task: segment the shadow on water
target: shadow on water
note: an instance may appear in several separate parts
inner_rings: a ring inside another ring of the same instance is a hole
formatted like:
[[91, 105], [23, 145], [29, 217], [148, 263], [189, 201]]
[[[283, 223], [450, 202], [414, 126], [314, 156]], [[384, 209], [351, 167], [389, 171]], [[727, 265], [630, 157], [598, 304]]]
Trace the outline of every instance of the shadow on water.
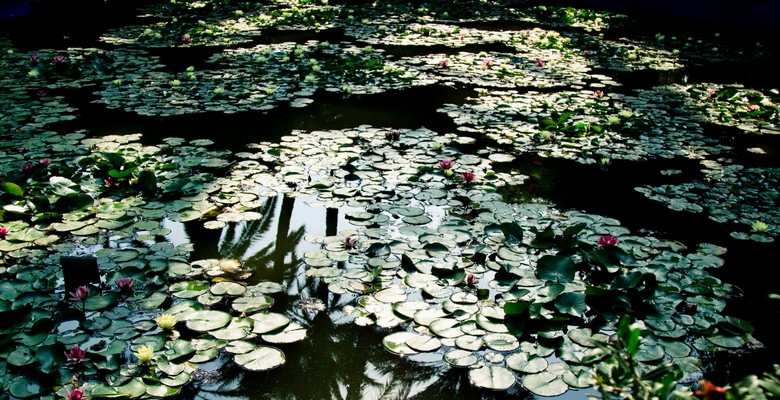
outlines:
[[[381, 127], [417, 129], [422, 126], [441, 133], [454, 132], [457, 128], [451, 119], [435, 111], [443, 103], [462, 104], [470, 91], [435, 85], [369, 95], [349, 95], [320, 91], [316, 93], [311, 104], [303, 108], [293, 108], [285, 106], [266, 112], [245, 112], [232, 114], [208, 113], [162, 117], [139, 115], [116, 109], [107, 109], [102, 105], [91, 103], [93, 96], [91, 92], [69, 93], [69, 97], [78, 108], [79, 119], [57, 124], [54, 129], [67, 130], [87, 129], [89, 135], [94, 136], [143, 133], [142, 142], [156, 145], [164, 137], [182, 137], [186, 139], [214, 139], [218, 147], [235, 151], [245, 151], [247, 143], [268, 142], [278, 142], [280, 138], [294, 130], [312, 131], [349, 128], [364, 124]], [[413, 103], [408, 98], [415, 98]]]

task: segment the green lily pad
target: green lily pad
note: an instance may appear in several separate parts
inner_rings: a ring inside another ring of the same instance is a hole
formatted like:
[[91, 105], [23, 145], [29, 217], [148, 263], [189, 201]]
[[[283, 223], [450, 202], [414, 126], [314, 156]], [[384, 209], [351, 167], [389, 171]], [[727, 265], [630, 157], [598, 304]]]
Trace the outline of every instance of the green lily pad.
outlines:
[[210, 331], [219, 329], [227, 325], [232, 319], [231, 315], [225, 312], [213, 310], [204, 310], [200, 311], [196, 311], [188, 315], [185, 321], [187, 328], [197, 331]]
[[542, 357], [521, 352], [513, 353], [506, 357], [506, 366], [514, 370], [525, 373], [530, 374], [538, 373], [543, 371], [547, 368], [548, 364], [547, 360]]
[[505, 390], [513, 386], [516, 382], [516, 377], [509, 369], [498, 366], [486, 366], [469, 371], [469, 379], [472, 384], [478, 387], [495, 390]]
[[188, 299], [197, 297], [209, 291], [210, 285], [208, 281], [182, 281], [174, 284], [169, 287], [170, 292], [176, 297]]
[[453, 366], [460, 367], [469, 367], [475, 364], [479, 361], [478, 357], [471, 351], [456, 349], [448, 352], [444, 354], [444, 360], [449, 364]]
[[269, 296], [254, 296], [250, 297], [244, 296], [246, 297], [240, 297], [235, 299], [232, 304], [232, 308], [237, 311], [246, 313], [250, 313], [267, 309], [271, 307], [274, 303], [273, 299]]
[[254, 321], [252, 329], [252, 332], [258, 334], [263, 334], [282, 329], [287, 326], [291, 322], [289, 318], [282, 314], [270, 312], [255, 314], [248, 316]]
[[568, 386], [559, 375], [548, 372], [542, 372], [534, 374], [529, 374], [524, 376], [521, 381], [523, 386], [528, 390], [533, 393], [540, 396], [557, 396], [563, 394], [568, 390]]
[[262, 334], [262, 339], [270, 343], [291, 343], [300, 341], [306, 338], [307, 334], [307, 330], [301, 325], [291, 321], [281, 332]]
[[284, 364], [286, 360], [284, 353], [280, 350], [276, 348], [268, 346], [260, 346], [253, 350], [245, 353], [234, 355], [234, 362], [245, 369], [253, 371], [264, 371], [276, 368]]

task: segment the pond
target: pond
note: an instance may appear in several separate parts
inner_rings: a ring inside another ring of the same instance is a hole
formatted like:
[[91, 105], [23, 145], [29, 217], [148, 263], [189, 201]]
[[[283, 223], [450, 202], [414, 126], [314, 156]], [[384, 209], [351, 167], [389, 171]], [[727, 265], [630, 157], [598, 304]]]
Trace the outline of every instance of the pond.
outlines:
[[[780, 352], [772, 334], [778, 307], [772, 269], [780, 253], [778, 79], [771, 72], [777, 61], [775, 45], [745, 32], [681, 19], [665, 25], [612, 11], [506, 1], [404, 3], [400, 2], [149, 0], [140, 2], [85, 2], [99, 17], [58, 3], [6, 4], [0, 40], [0, 182], [0, 316], [0, 399], [110, 398], [295, 399], [585, 398], [599, 393], [595, 374], [616, 393], [631, 389], [630, 373], [667, 374], [690, 399], [700, 380], [743, 389], [745, 376], [771, 374]], [[620, 363], [622, 344], [633, 350], [630, 367]]]

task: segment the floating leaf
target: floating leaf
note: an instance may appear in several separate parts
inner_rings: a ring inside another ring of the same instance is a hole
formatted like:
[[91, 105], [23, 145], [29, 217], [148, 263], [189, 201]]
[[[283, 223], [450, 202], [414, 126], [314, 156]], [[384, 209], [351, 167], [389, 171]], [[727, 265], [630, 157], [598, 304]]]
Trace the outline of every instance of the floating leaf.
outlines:
[[225, 312], [214, 310], [203, 310], [201, 311], [196, 311], [188, 315], [185, 321], [188, 328], [197, 331], [209, 331], [221, 328], [227, 325], [232, 319], [231, 315]]
[[253, 350], [242, 354], [236, 354], [234, 357], [234, 362], [242, 367], [242, 368], [253, 371], [264, 371], [279, 367], [284, 364], [286, 360], [283, 352], [276, 348], [268, 346], [260, 346]]
[[507, 368], [496, 366], [486, 366], [469, 371], [469, 379], [472, 384], [479, 387], [496, 390], [505, 390], [513, 386], [516, 381], [515, 375]]

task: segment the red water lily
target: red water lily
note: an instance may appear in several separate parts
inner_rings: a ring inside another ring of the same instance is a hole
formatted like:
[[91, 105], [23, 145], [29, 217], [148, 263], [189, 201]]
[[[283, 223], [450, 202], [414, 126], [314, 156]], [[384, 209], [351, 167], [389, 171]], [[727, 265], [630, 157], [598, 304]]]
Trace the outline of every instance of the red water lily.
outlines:
[[66, 388], [66, 400], [82, 400], [84, 395], [84, 393], [82, 389], [75, 389], [72, 391]]
[[344, 242], [346, 247], [348, 250], [355, 249], [357, 245], [357, 239], [353, 238], [348, 236], [349, 237], [346, 237]]
[[747, 110], [748, 112], [752, 112], [758, 110], [760, 106], [753, 104], [747, 106]]
[[467, 285], [472, 286], [477, 282], [475, 275], [471, 273], [469, 273], [466, 277], [466, 279], [465, 280]]
[[606, 235], [601, 237], [598, 239], [598, 245], [601, 247], [609, 247], [617, 245], [619, 243], [619, 239], [617, 237], [610, 235]]
[[446, 159], [448, 160], [443, 160], [438, 163], [439, 168], [443, 170], [448, 170], [452, 168], [454, 164], [452, 161], [453, 160]]
[[78, 286], [75, 290], [75, 291], [68, 293], [71, 295], [71, 299], [78, 301], [85, 301], [88, 296], [89, 296], [90, 292], [90, 288], [86, 286], [82, 285], [83, 286]]
[[0, 240], [5, 240], [10, 231], [7, 227], [2, 226], [1, 228], [0, 226]]
[[127, 277], [122, 277], [124, 278], [119, 278], [115, 280], [116, 284], [121, 290], [126, 291], [130, 290], [133, 286], [134, 282], [133, 278]]
[[53, 61], [57, 63], [61, 63], [65, 61], [65, 57], [61, 55], [57, 55], [53, 57]]
[[474, 173], [470, 172], [465, 172], [461, 174], [461, 178], [462, 178], [464, 182], [468, 184], [474, 181], [475, 177]]
[[51, 160], [48, 158], [44, 158], [40, 160], [40, 164], [46, 166], [50, 165], [51, 164]]
[[21, 166], [20, 171], [24, 172], [29, 170], [33, 168], [34, 166], [31, 162], [27, 162]]
[[75, 345], [68, 350], [64, 352], [65, 356], [68, 361], [79, 362], [86, 356], [87, 352], [86, 350], [82, 350], [79, 346]]
[[448, 67], [449, 61], [445, 59], [446, 60], [441, 60], [439, 63], [440, 67], [444, 68]]
[[535, 61], [535, 65], [539, 67], [543, 67], [546, 63], [546, 61], [539, 59], [538, 59]]
[[597, 98], [602, 98], [604, 96], [604, 92], [600, 90], [595, 90], [594, 92], [594, 96]]

